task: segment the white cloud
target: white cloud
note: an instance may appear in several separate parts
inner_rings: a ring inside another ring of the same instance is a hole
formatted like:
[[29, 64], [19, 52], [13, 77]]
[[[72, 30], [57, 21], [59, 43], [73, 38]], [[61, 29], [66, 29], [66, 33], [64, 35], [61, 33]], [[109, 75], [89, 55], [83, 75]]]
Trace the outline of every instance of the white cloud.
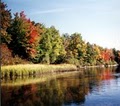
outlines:
[[57, 8], [55, 9], [44, 10], [40, 11], [42, 10], [39, 11], [33, 12], [30, 14], [32, 15], [42, 14], [53, 13], [65, 12], [71, 10], [73, 9], [71, 8]]

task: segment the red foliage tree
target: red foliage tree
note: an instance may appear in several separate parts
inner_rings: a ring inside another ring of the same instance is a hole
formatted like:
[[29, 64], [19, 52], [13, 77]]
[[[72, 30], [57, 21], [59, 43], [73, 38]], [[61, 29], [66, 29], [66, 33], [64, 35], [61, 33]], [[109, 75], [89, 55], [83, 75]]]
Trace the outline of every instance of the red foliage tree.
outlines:
[[15, 14], [15, 18], [14, 18], [10, 29], [9, 32], [12, 36], [11, 48], [12, 46], [13, 48], [15, 53], [23, 57], [34, 58], [36, 56], [37, 50], [38, 49], [36, 49], [39, 43], [40, 37], [40, 32], [42, 32], [42, 30], [39, 26], [39, 29], [33, 22], [32, 23], [30, 19], [26, 18], [26, 14], [25, 16], [24, 12], [23, 10], [20, 14], [18, 13]]
[[102, 59], [106, 62], [110, 61], [112, 56], [112, 51], [108, 49], [106, 49], [102, 51], [101, 54]]

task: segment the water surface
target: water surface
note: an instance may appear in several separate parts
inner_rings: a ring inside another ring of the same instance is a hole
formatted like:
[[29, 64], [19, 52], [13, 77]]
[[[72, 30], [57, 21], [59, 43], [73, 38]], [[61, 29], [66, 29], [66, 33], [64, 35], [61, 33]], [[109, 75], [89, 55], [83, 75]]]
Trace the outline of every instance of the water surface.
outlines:
[[[109, 68], [92, 68], [86, 69], [82, 71], [65, 73], [60, 75], [48, 75], [40, 76], [29, 78], [23, 78], [19, 80], [17, 79], [8, 79], [2, 80], [2, 93], [1, 91], [2, 97], [2, 106], [120, 106], [120, 70], [115, 68], [116, 67], [113, 67]], [[21, 82], [30, 81], [30, 82], [33, 80], [37, 80], [37, 82], [33, 81], [33, 83], [29, 83], [26, 85], [21, 84]], [[19, 85], [18, 84], [14, 85], [17, 81], [22, 85], [17, 86]]]

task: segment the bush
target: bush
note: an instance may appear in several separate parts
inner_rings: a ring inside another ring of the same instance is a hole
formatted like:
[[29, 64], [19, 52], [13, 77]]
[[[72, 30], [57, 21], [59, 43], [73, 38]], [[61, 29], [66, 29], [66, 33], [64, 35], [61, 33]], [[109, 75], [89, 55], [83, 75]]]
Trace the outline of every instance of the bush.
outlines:
[[1, 47], [1, 65], [5, 65], [12, 64], [12, 59], [13, 59], [12, 55], [12, 51], [8, 49], [7, 45], [6, 44], [2, 44], [0, 45]]
[[70, 58], [66, 60], [66, 63], [71, 64], [79, 65], [79, 60], [74, 58]]
[[9, 49], [6, 44], [2, 44], [0, 45], [1, 49], [1, 65], [7, 65], [20, 64], [28, 63], [28, 61], [24, 60], [17, 56], [13, 57], [12, 54], [12, 50]]

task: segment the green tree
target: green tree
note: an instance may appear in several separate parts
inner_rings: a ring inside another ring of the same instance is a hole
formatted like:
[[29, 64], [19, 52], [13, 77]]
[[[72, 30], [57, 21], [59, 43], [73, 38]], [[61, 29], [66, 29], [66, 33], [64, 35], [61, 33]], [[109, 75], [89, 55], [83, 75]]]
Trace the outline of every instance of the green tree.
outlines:
[[113, 58], [119, 65], [120, 63], [120, 51], [115, 49], [116, 48], [112, 49], [113, 55], [114, 55]]
[[39, 44], [40, 45], [39, 48], [39, 61], [43, 63], [49, 63], [47, 64], [52, 63], [56, 63], [61, 62], [65, 53], [64, 47], [62, 41], [61, 37], [60, 36], [59, 31], [56, 30], [54, 26], [49, 27], [51, 28], [45, 28], [44, 30], [44, 34], [43, 32], [42, 38]]
[[89, 66], [90, 65], [95, 65], [96, 63], [97, 55], [98, 55], [94, 47], [94, 45], [93, 45], [88, 42], [87, 45], [86, 58], [87, 59], [85, 59]]

